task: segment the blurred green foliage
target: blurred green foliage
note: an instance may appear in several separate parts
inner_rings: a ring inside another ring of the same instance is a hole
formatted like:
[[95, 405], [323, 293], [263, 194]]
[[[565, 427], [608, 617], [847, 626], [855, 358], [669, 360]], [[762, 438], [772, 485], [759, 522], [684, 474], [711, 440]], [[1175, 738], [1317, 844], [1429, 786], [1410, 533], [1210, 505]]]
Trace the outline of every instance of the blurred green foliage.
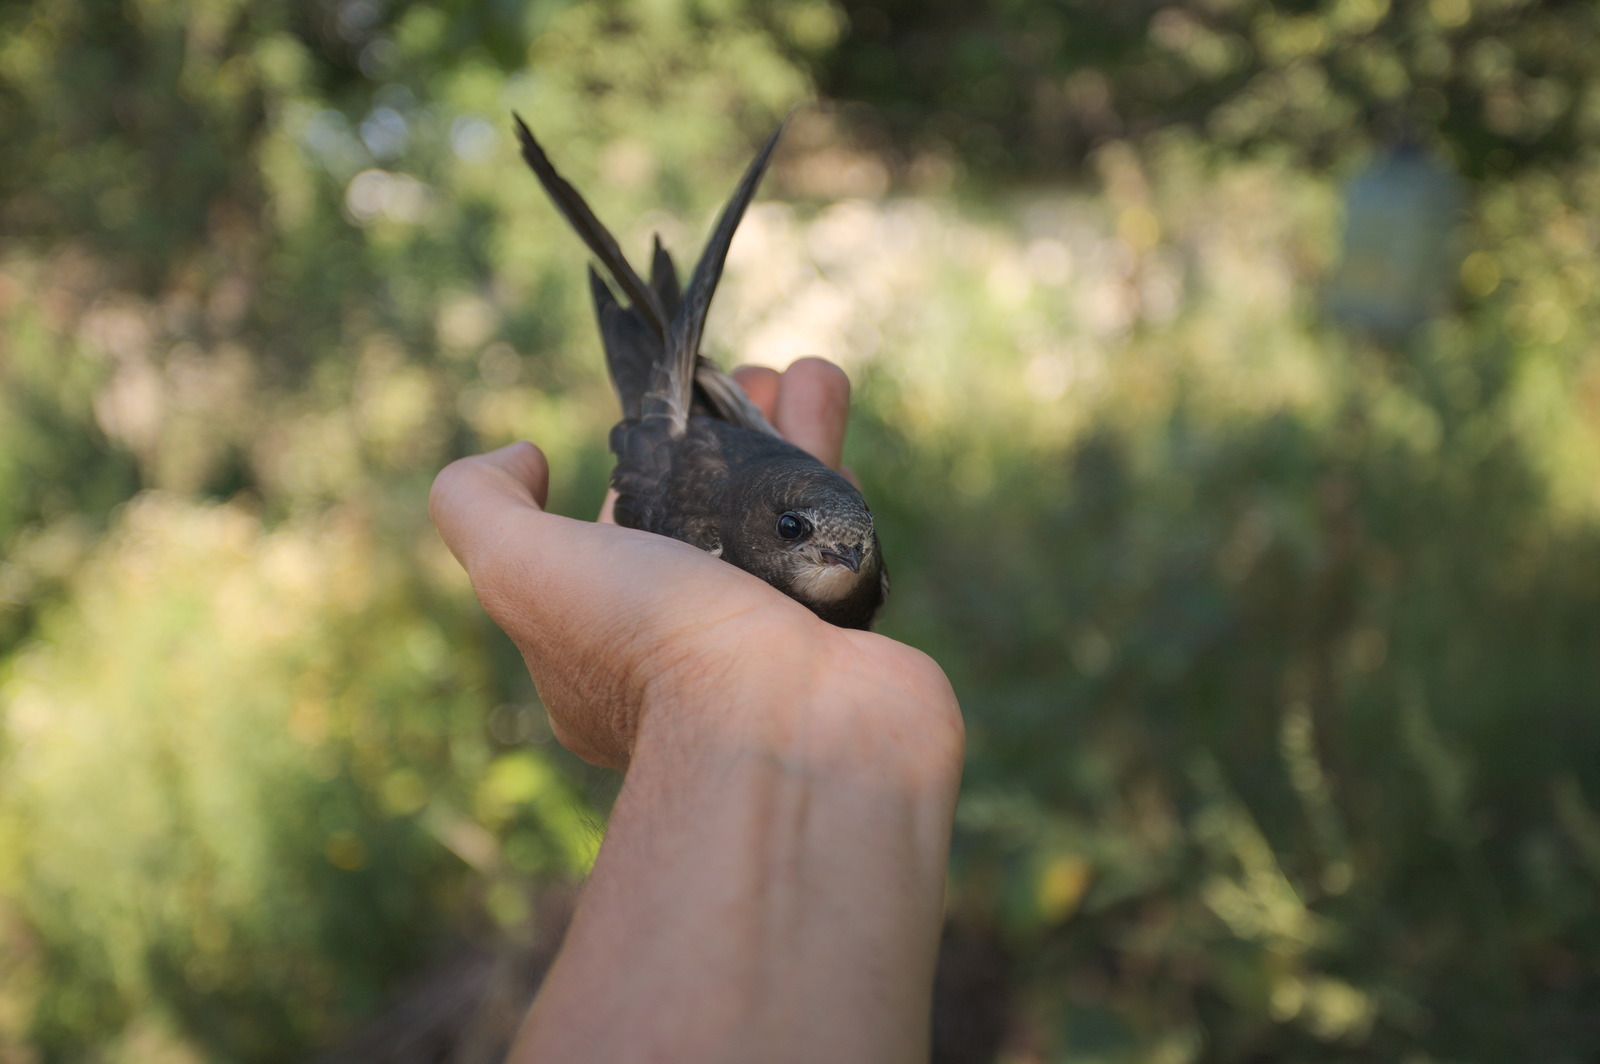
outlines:
[[[883, 629], [935, 653], [961, 692], [972, 739], [949, 885], [952, 917], [1004, 944], [1012, 993], [1006, 1059], [1021, 1061], [1589, 1061], [1600, 1042], [1600, 445], [1600, 79], [1593, 5], [1525, 0], [968, 4], [801, 0], [610, 0], [580, 4], [49, 0], [0, 6], [0, 509], [0, 1061], [268, 1061], [337, 1040], [456, 939], [539, 938], [527, 890], [582, 875], [596, 847], [609, 784], [553, 746], [519, 659], [482, 616], [425, 520], [426, 485], [449, 458], [529, 435], [551, 454], [558, 510], [591, 513], [604, 485], [612, 407], [582, 289], [582, 254], [515, 158], [507, 114], [521, 110], [632, 250], [656, 230], [686, 258], [751, 147], [779, 116], [821, 92], [831, 104], [798, 113], [769, 190], [740, 233], [710, 332], [727, 361], [825, 353], [852, 370], [860, 397], [850, 450], [893, 556], [895, 594]], [[1404, 132], [1470, 181], [1451, 306], [1398, 345], [1340, 333], [1320, 313], [1339, 259], [1344, 189], [1377, 149]]]
[[1591, 5], [1531, 0], [1133, 0], [1123, 3], [1070, 0], [965, 3], [954, 0], [840, 0], [854, 33], [819, 65], [827, 92], [876, 103], [870, 123], [1007, 168], [1070, 165], [1108, 137], [1138, 137], [1176, 124], [1198, 129], [1222, 150], [1275, 149], [1305, 160], [1327, 162], [1364, 145], [1375, 127], [1422, 127], [1471, 176], [1517, 173], [1593, 151], [1600, 128], [1592, 59], [1600, 33]]

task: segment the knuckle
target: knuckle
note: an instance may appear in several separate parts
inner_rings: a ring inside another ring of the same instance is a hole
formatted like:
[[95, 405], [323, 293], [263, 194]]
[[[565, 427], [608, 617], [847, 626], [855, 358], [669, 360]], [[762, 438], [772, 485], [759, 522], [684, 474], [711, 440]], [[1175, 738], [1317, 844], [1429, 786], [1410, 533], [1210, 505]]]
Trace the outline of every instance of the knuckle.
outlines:
[[458, 459], [445, 466], [435, 477], [430, 488], [429, 499], [430, 513], [437, 524], [441, 512], [448, 508], [451, 498], [458, 490], [463, 477], [467, 475], [465, 464], [471, 459]]

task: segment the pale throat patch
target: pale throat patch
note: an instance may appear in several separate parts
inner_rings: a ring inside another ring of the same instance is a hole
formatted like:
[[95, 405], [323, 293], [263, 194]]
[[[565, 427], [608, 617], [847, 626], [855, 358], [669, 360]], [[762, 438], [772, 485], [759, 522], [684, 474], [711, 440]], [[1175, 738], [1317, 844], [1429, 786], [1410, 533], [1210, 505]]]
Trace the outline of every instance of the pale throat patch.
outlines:
[[806, 561], [796, 571], [793, 582], [795, 591], [808, 601], [829, 602], [845, 598], [855, 587], [859, 575], [842, 565]]

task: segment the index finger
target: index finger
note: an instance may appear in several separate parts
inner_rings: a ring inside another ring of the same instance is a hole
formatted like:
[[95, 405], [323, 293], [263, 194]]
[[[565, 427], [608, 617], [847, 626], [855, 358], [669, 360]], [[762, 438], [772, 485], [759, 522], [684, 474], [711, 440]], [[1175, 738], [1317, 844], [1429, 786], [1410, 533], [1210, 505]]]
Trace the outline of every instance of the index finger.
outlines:
[[850, 402], [850, 382], [844, 371], [832, 363], [821, 358], [807, 357], [795, 361], [782, 373], [777, 395], [775, 427], [792, 443], [809, 452], [829, 467], [837, 469], [840, 464]]

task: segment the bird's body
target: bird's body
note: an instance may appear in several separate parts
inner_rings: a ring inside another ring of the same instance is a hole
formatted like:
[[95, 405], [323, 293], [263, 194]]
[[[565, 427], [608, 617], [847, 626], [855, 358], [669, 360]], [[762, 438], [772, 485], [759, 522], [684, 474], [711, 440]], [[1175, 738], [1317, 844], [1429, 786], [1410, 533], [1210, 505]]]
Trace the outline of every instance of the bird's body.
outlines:
[[[867, 628], [882, 600], [881, 559], [863, 573], [861, 544], [874, 536], [865, 507], [840, 506], [839, 476], [805, 452], [776, 437], [752, 431], [711, 416], [691, 416], [686, 434], [669, 451], [665, 482], [656, 490], [638, 490], [632, 472], [619, 463], [617, 523], [680, 539], [757, 575], [808, 606], [825, 620], [843, 627]], [[778, 537], [775, 524], [784, 513], [797, 514], [813, 526], [812, 542], [791, 547]], [[825, 558], [822, 543], [834, 547], [834, 559]], [[871, 562], [878, 551], [874, 541], [866, 560]], [[846, 545], [856, 544], [854, 558]], [[792, 556], [799, 564], [782, 564]]]
[[517, 121], [524, 157], [556, 204], [622, 289], [630, 304], [622, 306], [604, 280], [591, 269], [591, 286], [609, 369], [624, 415], [609, 436], [617, 462], [612, 474], [617, 524], [679, 539], [754, 574], [835, 625], [868, 628], [888, 589], [886, 574], [870, 511], [853, 484], [806, 452], [784, 440], [732, 380], [699, 353], [700, 335], [731, 239], [775, 145], [776, 133], [751, 165], [723, 213], [685, 290], [680, 290], [672, 259], [656, 242], [649, 285], [627, 263], [615, 241], [576, 192], [557, 174], [523, 122]]

